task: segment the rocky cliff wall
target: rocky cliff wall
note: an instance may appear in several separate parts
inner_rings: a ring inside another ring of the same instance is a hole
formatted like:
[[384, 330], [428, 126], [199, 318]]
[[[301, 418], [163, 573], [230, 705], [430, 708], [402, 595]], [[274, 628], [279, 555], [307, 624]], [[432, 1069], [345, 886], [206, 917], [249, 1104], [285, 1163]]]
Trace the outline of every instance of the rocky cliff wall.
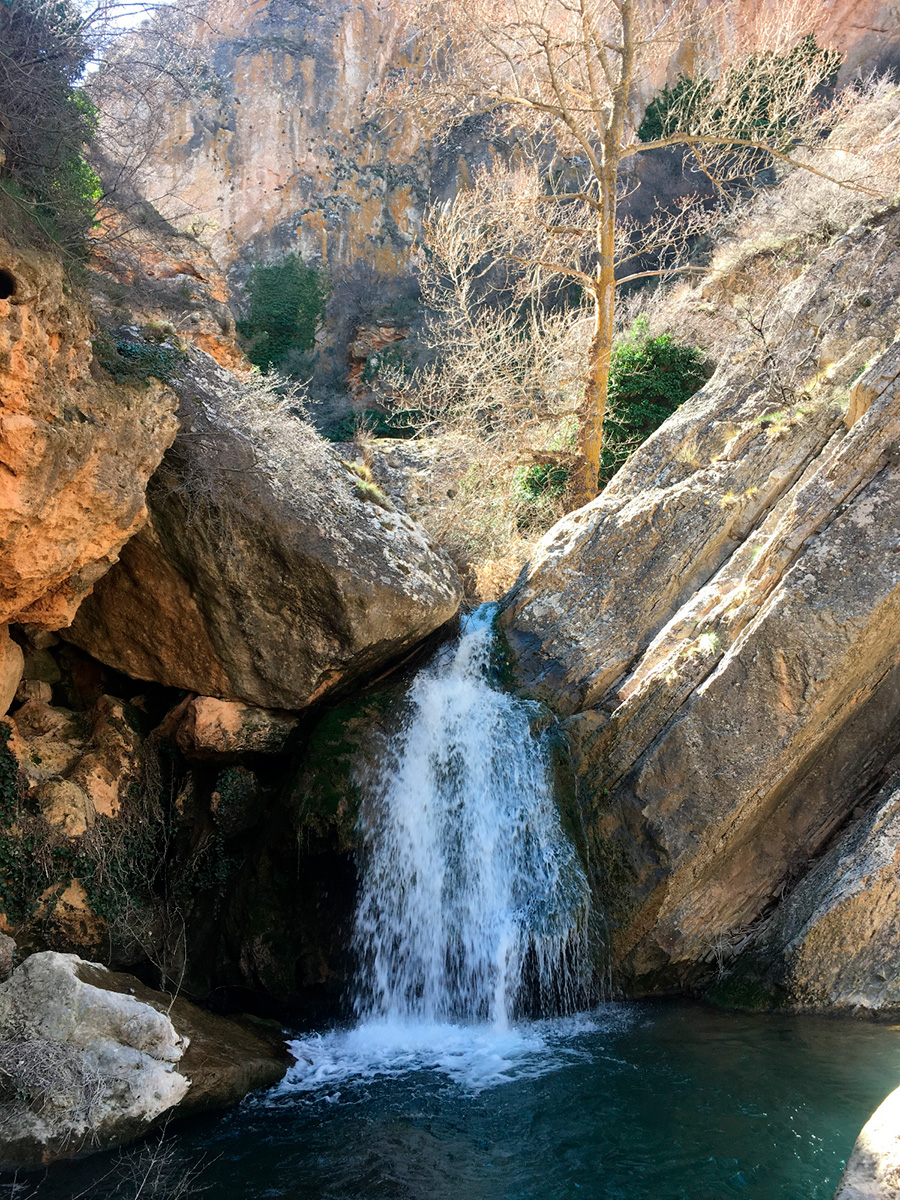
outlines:
[[[321, 360], [337, 382], [345, 379], [344, 349], [358, 326], [409, 317], [416, 238], [426, 202], [447, 200], [475, 170], [509, 153], [503, 139], [487, 137], [477, 122], [468, 122], [437, 144], [428, 143], [406, 116], [372, 118], [366, 103], [389, 69], [408, 62], [409, 47], [398, 40], [398, 5], [377, 0], [323, 0], [307, 5], [284, 0], [258, 0], [246, 5], [224, 0], [209, 5], [206, 21], [197, 22], [188, 38], [208, 69], [202, 88], [190, 98], [169, 97], [156, 127], [155, 141], [139, 174], [142, 193], [178, 226], [196, 228], [239, 296], [251, 264], [299, 251], [306, 263], [327, 267], [335, 283]], [[824, 0], [816, 14], [820, 42], [837, 46], [846, 54], [848, 69], [893, 54], [900, 27], [896, 4], [874, 0]], [[678, 46], [639, 81], [646, 98], [693, 61], [691, 46]], [[757, 0], [743, 0], [715, 35], [724, 42], [759, 15]]]
[[[713, 379], [648, 441], [600, 498], [549, 531], [511, 597], [504, 617], [524, 687], [561, 710], [575, 756], [593, 871], [610, 920], [613, 956], [621, 983], [635, 991], [703, 986], [741, 976], [740, 954], [763, 922], [873, 793], [900, 738], [900, 566], [896, 556], [900, 487], [900, 328], [900, 216], [889, 208], [824, 250], [772, 298], [767, 338], [770, 372], [749, 339], [733, 343]], [[855, 984], [783, 983], [782, 1001], [830, 1004], [894, 1007], [873, 943], [851, 970]], [[896, 928], [897, 908], [873, 882], [858, 901], [854, 927]], [[859, 861], [881, 861], [876, 821]]]

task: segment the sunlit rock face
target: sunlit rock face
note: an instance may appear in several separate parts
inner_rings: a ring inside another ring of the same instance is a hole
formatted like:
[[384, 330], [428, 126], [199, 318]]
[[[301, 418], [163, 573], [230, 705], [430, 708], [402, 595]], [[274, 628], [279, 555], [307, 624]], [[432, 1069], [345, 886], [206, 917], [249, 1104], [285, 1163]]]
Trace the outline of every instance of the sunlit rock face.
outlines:
[[[343, 387], [353, 370], [344, 353], [362, 325], [407, 322], [415, 295], [416, 239], [427, 203], [447, 201], [478, 169], [508, 159], [511, 145], [477, 120], [470, 120], [437, 143], [429, 142], [406, 115], [373, 116], [368, 100], [390, 69], [407, 63], [416, 50], [399, 38], [397, 2], [329, 0], [303, 4], [287, 0], [223, 1], [209, 4], [208, 21], [193, 25], [194, 50], [209, 70], [205, 85], [193, 96], [170, 95], [154, 118], [159, 130], [138, 180], [143, 194], [178, 228], [194, 230], [226, 274], [238, 309], [251, 265], [299, 252], [305, 264], [327, 268], [332, 287], [325, 324], [318, 338], [317, 378]], [[846, 55], [846, 74], [863, 62], [890, 58], [898, 25], [895, 9], [876, 0], [824, 0], [817, 13], [820, 43], [837, 45]], [[651, 65], [636, 86], [645, 103], [665, 81], [693, 68], [697, 47], [683, 43]], [[759, 19], [759, 3], [747, 0], [727, 26], [704, 25], [704, 34], [723, 44], [740, 35], [746, 7], [748, 18]]]
[[47, 952], [30, 955], [0, 988], [0, 1033], [5, 1073], [14, 1077], [18, 1086], [5, 1096], [0, 1136], [0, 1163], [5, 1167], [34, 1166], [125, 1143], [145, 1134], [158, 1121], [176, 1110], [180, 1116], [236, 1104], [252, 1088], [275, 1084], [285, 1072], [284, 1053], [276, 1041], [230, 1020], [202, 1011], [184, 999], [152, 990], [132, 976], [118, 974], [73, 955]]
[[[542, 539], [504, 614], [522, 685], [566, 715], [598, 890], [604, 895], [618, 977], [634, 991], [679, 988], [707, 974], [734, 981], [730, 999], [740, 1001], [741, 951], [862, 806], [866, 812], [900, 737], [900, 450], [900, 388], [898, 215], [889, 208], [829, 246], [771, 302], [772, 335], [784, 354], [777, 377], [782, 388], [791, 385], [791, 364], [805, 363], [801, 395], [781, 408], [739, 341], [708, 383], [645, 443], [599, 499], [561, 521]], [[826, 913], [802, 905], [802, 890], [765, 946], [786, 958], [779, 989], [788, 1003], [895, 1008], [899, 999], [885, 985], [876, 941], [850, 964], [835, 930], [865, 927], [892, 939], [898, 917], [896, 892], [886, 885], [853, 883], [885, 858], [886, 838], [842, 850], [820, 878], [837, 896]]]
[[155, 379], [143, 387], [118, 384], [93, 362], [92, 324], [86, 308], [72, 295], [60, 264], [47, 254], [17, 251], [0, 241], [0, 507], [0, 623], [24, 622], [49, 630], [69, 623], [83, 597], [116, 559], [120, 548], [146, 521], [145, 493], [147, 482], [176, 434], [175, 396]]
[[258, 0], [254, 3], [211, 4], [209, 24], [195, 24], [195, 50], [210, 67], [209, 86], [188, 100], [173, 97], [162, 121], [161, 135], [139, 177], [142, 193], [179, 227], [197, 230], [239, 295], [251, 265], [298, 251], [306, 264], [326, 267], [333, 283], [327, 325], [319, 344], [319, 367], [342, 381], [347, 371], [342, 349], [367, 319], [396, 321], [408, 312], [408, 297], [416, 295], [412, 274], [414, 242], [427, 200], [453, 195], [460, 177], [503, 154], [506, 148], [465, 129], [438, 146], [428, 145], [405, 117], [370, 119], [365, 101], [390, 66], [403, 61], [404, 49], [397, 43], [397, 6], [329, 0], [316, 4]]
[[[317, 4], [282, 0], [223, 0], [208, 5], [208, 19], [192, 26], [195, 49], [209, 69], [207, 85], [187, 100], [173, 96], [161, 118], [161, 135], [140, 176], [143, 193], [176, 225], [195, 228], [220, 265], [232, 269], [231, 283], [239, 287], [251, 262], [298, 249], [307, 263], [327, 265], [335, 281], [330, 320], [349, 327], [372, 315], [390, 316], [389, 307], [410, 292], [415, 238], [426, 202], [447, 199], [479, 167], [507, 154], [507, 145], [470, 121], [437, 145], [428, 143], [407, 116], [373, 116], [367, 101], [390, 69], [407, 64], [415, 49], [399, 37], [397, 0], [318, 0]], [[823, 0], [817, 11], [819, 41], [843, 50], [848, 69], [889, 52], [898, 24], [895, 7], [880, 0]], [[696, 48], [685, 43], [655, 63], [637, 84], [646, 101], [667, 78], [692, 69]], [[729, 21], [703, 30], [724, 44], [738, 36], [747, 19], [760, 20], [758, 0], [742, 0]], [[346, 343], [335, 326], [328, 341]]]

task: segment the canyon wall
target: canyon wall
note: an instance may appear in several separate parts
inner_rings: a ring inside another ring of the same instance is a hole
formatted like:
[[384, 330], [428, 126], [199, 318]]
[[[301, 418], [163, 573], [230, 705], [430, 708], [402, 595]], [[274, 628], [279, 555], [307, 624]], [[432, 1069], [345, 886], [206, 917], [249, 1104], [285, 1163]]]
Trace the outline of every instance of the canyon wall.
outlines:
[[[180, 228], [193, 228], [225, 272], [238, 302], [252, 263], [276, 260], [296, 250], [309, 265], [327, 267], [334, 288], [320, 345], [320, 372], [342, 386], [348, 373], [344, 350], [359, 328], [382, 324], [388, 338], [401, 335], [414, 309], [416, 239], [426, 203], [449, 199], [478, 168], [508, 155], [509, 146], [475, 119], [451, 131], [439, 142], [428, 142], [407, 115], [373, 114], [369, 101], [389, 70], [407, 64], [415, 50], [398, 38], [398, 5], [370, 0], [321, 0], [311, 5], [284, 0], [220, 1], [183, 34], [206, 67], [202, 85], [190, 96], [169, 95], [153, 126], [153, 143], [137, 176], [143, 194]], [[816, 29], [822, 44], [835, 44], [846, 56], [847, 74], [861, 63], [891, 58], [900, 29], [897, 5], [879, 0], [828, 0], [816, 7]], [[637, 85], [644, 101], [695, 59], [691, 45], [681, 45], [643, 74]], [[715, 35], [723, 43], [738, 36], [746, 23], [760, 19], [757, 0], [745, 0]]]

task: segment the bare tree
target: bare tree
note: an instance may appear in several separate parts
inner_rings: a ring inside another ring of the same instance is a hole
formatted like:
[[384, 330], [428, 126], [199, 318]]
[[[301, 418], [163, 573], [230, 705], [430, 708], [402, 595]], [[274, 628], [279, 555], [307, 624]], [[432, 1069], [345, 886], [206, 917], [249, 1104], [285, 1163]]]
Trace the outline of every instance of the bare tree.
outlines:
[[[747, 181], [772, 162], [804, 164], [796, 156], [797, 145], [813, 139], [822, 127], [822, 91], [841, 61], [835, 51], [819, 50], [810, 39], [808, 0], [786, 0], [766, 6], [767, 17], [743, 26], [732, 20], [738, 5], [730, 0], [715, 9], [687, 0], [418, 0], [409, 10], [407, 30], [416, 47], [410, 68], [393, 79], [383, 99], [434, 130], [477, 113], [491, 112], [520, 141], [553, 143], [556, 170], [527, 169], [481, 177], [471, 195], [462, 197], [461, 224], [477, 234], [480, 248], [506, 257], [534, 281], [552, 275], [581, 286], [592, 307], [593, 325], [577, 402], [577, 456], [574, 500], [581, 505], [596, 494], [614, 329], [616, 288], [625, 282], [689, 269], [677, 251], [686, 244], [666, 213], [641, 238], [642, 253], [656, 243], [659, 264], [617, 276], [616, 263], [635, 255], [627, 232], [617, 218], [626, 162], [642, 152], [674, 146], [686, 148], [723, 198], [734, 184]], [[674, 51], [690, 43], [698, 66], [692, 78], [670, 93], [657, 136], [643, 142], [638, 135], [638, 85], [663, 76]], [[728, 36], [709, 37], [716, 24], [731, 31]]]

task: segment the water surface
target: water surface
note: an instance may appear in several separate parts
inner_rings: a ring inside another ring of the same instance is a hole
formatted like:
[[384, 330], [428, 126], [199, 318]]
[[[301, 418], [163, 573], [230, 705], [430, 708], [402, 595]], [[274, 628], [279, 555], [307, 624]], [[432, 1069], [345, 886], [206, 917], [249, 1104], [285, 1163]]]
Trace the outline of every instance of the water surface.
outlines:
[[[855, 1136], [871, 1112], [900, 1080], [900, 1029], [837, 1019], [725, 1014], [686, 1004], [603, 1007], [590, 1017], [514, 1026], [504, 1032], [457, 1027], [384, 1025], [297, 1039], [298, 1066], [278, 1090], [250, 1098], [232, 1113], [183, 1127], [166, 1138], [160, 1179], [141, 1191], [141, 1198], [177, 1195], [178, 1180], [192, 1179], [186, 1194], [228, 1200], [574, 1200], [830, 1200]], [[109, 1200], [136, 1195], [113, 1154], [54, 1168], [37, 1193], [46, 1200]]]

